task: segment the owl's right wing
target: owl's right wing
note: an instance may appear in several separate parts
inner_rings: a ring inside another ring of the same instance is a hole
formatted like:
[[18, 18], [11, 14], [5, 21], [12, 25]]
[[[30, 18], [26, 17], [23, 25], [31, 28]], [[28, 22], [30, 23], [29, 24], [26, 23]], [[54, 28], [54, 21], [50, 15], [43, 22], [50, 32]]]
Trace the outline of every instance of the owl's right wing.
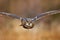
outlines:
[[23, 18], [14, 14], [4, 12], [0, 12], [0, 14], [12, 17], [17, 19], [21, 19]]

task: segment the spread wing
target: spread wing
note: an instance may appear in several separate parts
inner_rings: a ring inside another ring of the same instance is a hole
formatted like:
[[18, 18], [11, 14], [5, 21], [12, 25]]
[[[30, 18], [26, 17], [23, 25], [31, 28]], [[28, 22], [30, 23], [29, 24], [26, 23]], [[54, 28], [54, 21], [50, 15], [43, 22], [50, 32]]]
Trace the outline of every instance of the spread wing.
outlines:
[[2, 12], [0, 12], [0, 14], [12, 17], [18, 19], [22, 19], [22, 17], [17, 16], [14, 14]]
[[32, 21], [40, 20], [41, 19], [48, 15], [52, 15], [55, 14], [60, 13], [60, 10], [52, 10], [54, 11], [50, 11], [43, 13], [42, 13], [39, 15], [33, 18]]
[[22, 21], [23, 20], [24, 21], [28, 21], [32, 19], [28, 18], [23, 18], [14, 14], [2, 12], [0, 12], [0, 14], [12, 17], [18, 19]]
[[[60, 10], [52, 10], [54, 11], [50, 11], [43, 13], [42, 13], [39, 15], [31, 19], [32, 21], [36, 21], [41, 19], [48, 15], [52, 15], [55, 14], [60, 13]], [[25, 19], [29, 20], [26, 18], [24, 18], [17, 16], [14, 14], [2, 12], [0, 12], [0, 14], [6, 15], [12, 17], [19, 19], [24, 19], [27, 20]]]

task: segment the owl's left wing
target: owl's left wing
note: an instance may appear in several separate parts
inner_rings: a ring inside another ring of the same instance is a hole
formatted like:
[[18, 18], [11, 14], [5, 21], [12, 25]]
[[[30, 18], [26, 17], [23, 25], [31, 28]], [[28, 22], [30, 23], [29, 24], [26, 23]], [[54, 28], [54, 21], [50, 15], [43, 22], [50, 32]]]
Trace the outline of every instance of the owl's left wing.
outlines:
[[52, 10], [54, 11], [50, 11], [43, 13], [42, 13], [39, 15], [33, 18], [32, 21], [36, 21], [39, 20], [48, 15], [52, 15], [55, 14], [60, 13], [60, 10]]

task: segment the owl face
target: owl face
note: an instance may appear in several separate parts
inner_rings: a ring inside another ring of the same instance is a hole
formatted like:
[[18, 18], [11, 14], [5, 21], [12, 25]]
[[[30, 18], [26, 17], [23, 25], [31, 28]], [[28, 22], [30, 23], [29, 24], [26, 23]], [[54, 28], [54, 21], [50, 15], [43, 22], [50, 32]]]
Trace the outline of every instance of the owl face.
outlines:
[[31, 20], [27, 19], [29, 20], [22, 20], [21, 22], [22, 24], [20, 25], [24, 27], [22, 28], [29, 29], [30, 29], [34, 27], [34, 25]]

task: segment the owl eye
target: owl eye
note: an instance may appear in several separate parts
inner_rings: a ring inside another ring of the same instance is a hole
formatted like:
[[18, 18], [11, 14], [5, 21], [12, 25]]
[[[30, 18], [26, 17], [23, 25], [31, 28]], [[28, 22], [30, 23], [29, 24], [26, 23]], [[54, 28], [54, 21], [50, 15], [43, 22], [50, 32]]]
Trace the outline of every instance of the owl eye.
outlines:
[[27, 23], [25, 24], [29, 26], [29, 24]]
[[31, 26], [34, 24], [30, 23], [30, 27]]

